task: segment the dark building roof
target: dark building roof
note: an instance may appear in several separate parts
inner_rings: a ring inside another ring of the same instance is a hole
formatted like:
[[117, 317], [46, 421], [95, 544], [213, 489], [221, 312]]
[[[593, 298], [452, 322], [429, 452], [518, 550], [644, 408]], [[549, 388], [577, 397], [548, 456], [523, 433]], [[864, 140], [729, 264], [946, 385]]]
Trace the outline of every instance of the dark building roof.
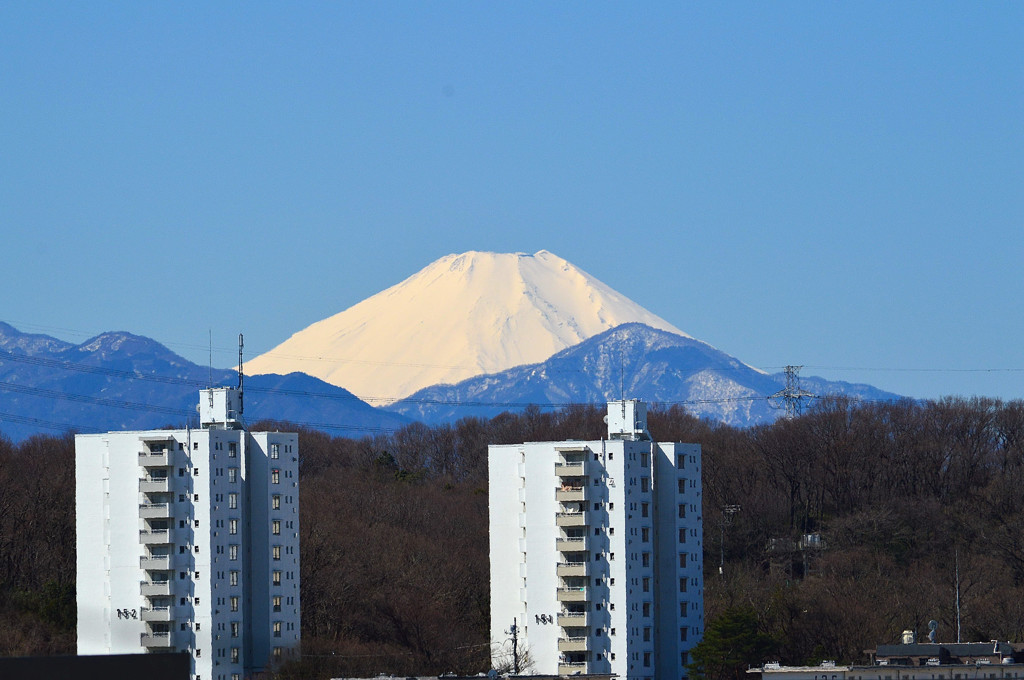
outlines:
[[952, 643], [918, 643], [887, 645], [879, 645], [873, 654], [876, 660], [887, 659], [891, 662], [920, 663], [927, 659], [936, 658], [943, 664], [969, 663], [977, 659], [986, 659], [997, 661], [1006, 658], [1018, 660], [1021, 653], [1020, 646], [1008, 642], [993, 641], [987, 642]]
[[77, 680], [110, 680], [114, 678], [144, 678], [148, 680], [187, 680], [190, 676], [191, 657], [186, 653], [167, 653], [161, 654], [101, 655], [91, 656], [13, 657], [0, 658], [0, 678], [7, 680], [36, 680], [40, 678], [73, 678]]

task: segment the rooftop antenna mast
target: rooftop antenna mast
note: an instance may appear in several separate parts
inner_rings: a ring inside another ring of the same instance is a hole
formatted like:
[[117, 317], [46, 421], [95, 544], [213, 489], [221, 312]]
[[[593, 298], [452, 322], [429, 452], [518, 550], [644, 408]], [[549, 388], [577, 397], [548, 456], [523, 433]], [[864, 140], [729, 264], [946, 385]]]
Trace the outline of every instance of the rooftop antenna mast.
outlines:
[[243, 389], [243, 379], [244, 375], [243, 370], [243, 352], [244, 342], [243, 335], [240, 333], [238, 337], [238, 379], [239, 401], [239, 414], [241, 415], [244, 411], [244, 405], [243, 398], [244, 394]]
[[208, 388], [212, 388], [212, 328], [208, 329], [209, 335], [209, 356], [208, 365], [209, 369]]
[[620, 400], [625, 400], [624, 393], [624, 353], [620, 353]]
[[817, 398], [817, 395], [800, 388], [799, 379], [799, 372], [802, 366], [787, 365], [784, 370], [786, 383], [784, 388], [769, 396], [768, 398], [773, 407], [785, 409], [785, 419], [791, 419], [801, 414], [803, 407], [803, 400]]

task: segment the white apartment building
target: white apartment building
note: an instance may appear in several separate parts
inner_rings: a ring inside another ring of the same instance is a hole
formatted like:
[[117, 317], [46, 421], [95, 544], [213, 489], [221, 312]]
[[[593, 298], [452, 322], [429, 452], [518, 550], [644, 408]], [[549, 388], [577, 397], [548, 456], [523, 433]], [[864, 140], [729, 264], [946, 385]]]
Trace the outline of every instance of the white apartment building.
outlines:
[[111, 432], [76, 436], [76, 489], [78, 648], [79, 655], [184, 652], [191, 654], [193, 680], [239, 680], [297, 651], [300, 639], [298, 439], [295, 433], [249, 432], [242, 426], [240, 392], [228, 387], [200, 391], [200, 429]]
[[689, 650], [703, 637], [703, 605], [701, 487], [700, 445], [651, 442], [646, 425], [646, 404], [635, 399], [608, 403], [608, 438], [598, 441], [539, 442], [489, 446], [489, 505], [492, 657], [496, 666], [508, 657], [511, 625], [517, 623], [518, 650], [526, 653], [532, 665], [520, 670], [540, 674], [614, 674], [629, 680], [685, 678]]

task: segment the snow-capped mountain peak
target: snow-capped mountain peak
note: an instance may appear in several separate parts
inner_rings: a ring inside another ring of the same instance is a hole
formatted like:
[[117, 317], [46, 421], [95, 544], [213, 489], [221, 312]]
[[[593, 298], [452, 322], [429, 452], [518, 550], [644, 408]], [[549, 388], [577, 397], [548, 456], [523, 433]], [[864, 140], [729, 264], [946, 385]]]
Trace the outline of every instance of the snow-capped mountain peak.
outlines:
[[520, 253], [506, 254], [474, 251], [442, 257], [407, 279], [347, 309], [299, 331], [281, 345], [246, 363], [247, 374], [303, 372], [348, 389], [363, 399], [390, 402], [430, 385], [457, 382], [479, 374], [498, 372], [519, 365], [540, 362], [555, 353], [623, 323], [638, 322], [689, 338], [686, 334], [559, 256], [544, 250], [532, 254]]

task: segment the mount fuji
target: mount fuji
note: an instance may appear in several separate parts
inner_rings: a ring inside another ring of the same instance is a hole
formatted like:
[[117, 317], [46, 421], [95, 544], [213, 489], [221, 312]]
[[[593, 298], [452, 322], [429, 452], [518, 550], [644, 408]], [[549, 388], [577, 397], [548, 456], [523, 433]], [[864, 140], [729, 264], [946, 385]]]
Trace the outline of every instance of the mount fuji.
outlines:
[[560, 257], [543, 250], [534, 254], [474, 252], [444, 256], [409, 278], [341, 312], [303, 329], [270, 351], [247, 362], [246, 374], [303, 372], [349, 390], [366, 402], [387, 404], [434, 384], [449, 383], [542, 361], [560, 351], [624, 323], [637, 322], [689, 338], [685, 333]]

